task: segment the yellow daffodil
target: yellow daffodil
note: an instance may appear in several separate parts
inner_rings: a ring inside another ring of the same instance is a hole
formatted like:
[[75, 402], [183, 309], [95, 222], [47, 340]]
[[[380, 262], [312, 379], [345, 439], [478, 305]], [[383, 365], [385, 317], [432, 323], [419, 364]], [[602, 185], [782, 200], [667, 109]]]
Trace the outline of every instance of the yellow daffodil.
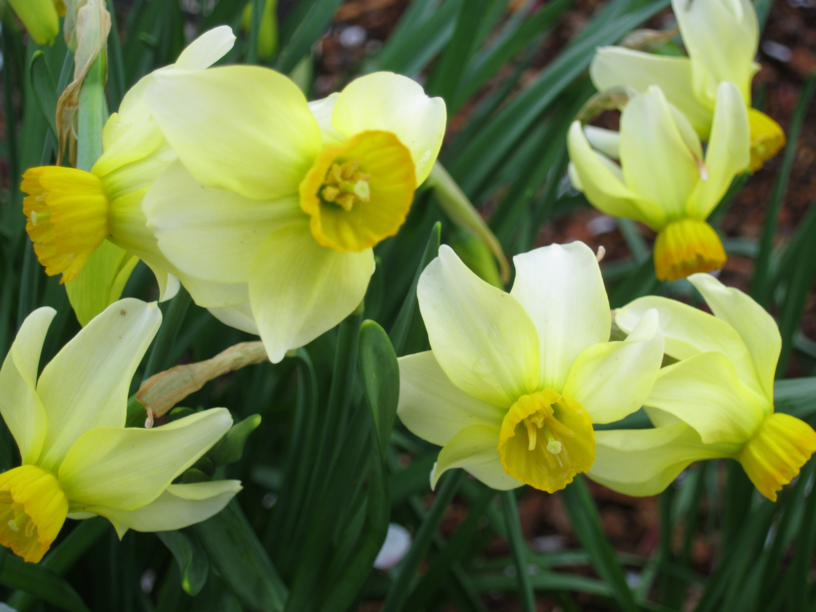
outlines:
[[[142, 198], [156, 177], [176, 160], [176, 156], [168, 145], [143, 99], [145, 90], [157, 74], [180, 70], [203, 70], [219, 59], [231, 48], [235, 38], [230, 28], [223, 26], [205, 33], [184, 50], [175, 64], [161, 69], [141, 79], [125, 96], [118, 112], [111, 115], [103, 130], [104, 152], [90, 172], [64, 167], [48, 166], [29, 169], [24, 175], [21, 189], [28, 194], [24, 201], [24, 214], [29, 218], [26, 227], [39, 260], [50, 276], [62, 273], [62, 282], [74, 280], [92, 255], [106, 240], [126, 250], [132, 258], [121, 263], [124, 273], [91, 279], [92, 289], [102, 294], [101, 299], [91, 301], [104, 307], [117, 299], [138, 258], [143, 259], [156, 274], [163, 299], [170, 299], [178, 289], [177, 271], [161, 254], [141, 210]], [[100, 310], [96, 312], [76, 312], [84, 325]], [[191, 280], [188, 289], [195, 292], [198, 286]]]
[[400, 358], [399, 417], [415, 435], [443, 447], [431, 477], [433, 487], [444, 471], [460, 466], [494, 489], [505, 490], [526, 484], [550, 492], [564, 488], [577, 474], [589, 470], [595, 458], [595, 436], [592, 423], [611, 423], [639, 409], [654, 384], [662, 359], [663, 343], [656, 312], [647, 312], [625, 342], [609, 342], [611, 323], [608, 300], [595, 256], [583, 242], [541, 248], [515, 257], [516, 279], [509, 294], [477, 278], [448, 246], [441, 246], [438, 257], [423, 272], [418, 287], [418, 300], [433, 350]]
[[65, 6], [62, 0], [9, 0], [9, 4], [25, 26], [32, 38], [38, 45], [52, 44], [59, 32], [59, 17], [65, 15]]
[[785, 145], [785, 135], [779, 125], [764, 113], [751, 108], [751, 82], [759, 66], [754, 60], [758, 49], [759, 29], [755, 10], [750, 0], [672, 0], [673, 9], [689, 57], [662, 56], [619, 47], [605, 47], [598, 50], [590, 69], [592, 79], [599, 91], [618, 86], [628, 86], [643, 91], [652, 85], [660, 86], [670, 102], [686, 115], [701, 138], [707, 141], [712, 130], [719, 84], [732, 81], [737, 86], [748, 112], [751, 140], [750, 169], [758, 170], [766, 160], [774, 156]]
[[631, 98], [622, 111], [619, 133], [589, 127], [582, 129], [580, 122], [574, 122], [569, 131], [570, 176], [575, 187], [584, 192], [590, 203], [603, 212], [612, 216], [639, 220], [658, 232], [654, 250], [655, 273], [660, 280], [675, 280], [695, 273], [718, 269], [726, 262], [726, 255], [719, 237], [706, 221], [729, 187], [733, 179], [748, 163], [748, 119], [740, 94], [734, 84], [720, 83], [711, 135], [704, 153], [699, 139], [688, 120], [668, 101], [659, 87], [653, 86]]
[[196, 72], [158, 73], [147, 91], [148, 104], [179, 159], [153, 184], [142, 205], [164, 255], [187, 276], [213, 283], [231, 283], [236, 297], [214, 309], [212, 301], [206, 304], [223, 322], [260, 335], [273, 362], [279, 362], [290, 349], [300, 347], [339, 323], [361, 303], [375, 266], [372, 247], [398, 231], [410, 207], [416, 187], [426, 179], [440, 149], [447, 117], [442, 99], [429, 99], [420, 86], [408, 78], [390, 73], [376, 73], [354, 80], [339, 94], [308, 104], [300, 89], [287, 77], [268, 69], [250, 66], [235, 66]]
[[39, 562], [57, 536], [66, 518], [82, 519], [98, 514], [110, 520], [121, 537], [129, 528], [139, 531], [173, 530], [204, 520], [221, 510], [240, 488], [239, 481], [170, 484], [228, 431], [233, 423], [227, 409], [211, 409], [153, 429], [125, 428], [128, 392], [132, 376], [162, 321], [158, 306], [127, 298], [110, 306], [65, 346], [37, 377], [42, 345], [55, 310], [40, 307], [25, 320], [0, 370], [0, 412], [19, 447], [22, 465], [0, 474], [0, 543], [28, 561]]
[[758, 490], [767, 498], [775, 501], [779, 490], [794, 477], [816, 449], [816, 433], [809, 425], [794, 417], [774, 412], [773, 382], [781, 345], [779, 331], [772, 317], [748, 296], [736, 289], [727, 288], [710, 275], [698, 274], [689, 278], [705, 299], [713, 315], [672, 300], [659, 297], [642, 297], [616, 312], [616, 323], [625, 331], [631, 330], [645, 311], [655, 309], [659, 312], [667, 355], [679, 361], [662, 369], [646, 404], [646, 410], [654, 425], [653, 429], [596, 432], [597, 460], [588, 476], [607, 486], [629, 495], [651, 495], [662, 491], [692, 461], [728, 456], [739, 461]]

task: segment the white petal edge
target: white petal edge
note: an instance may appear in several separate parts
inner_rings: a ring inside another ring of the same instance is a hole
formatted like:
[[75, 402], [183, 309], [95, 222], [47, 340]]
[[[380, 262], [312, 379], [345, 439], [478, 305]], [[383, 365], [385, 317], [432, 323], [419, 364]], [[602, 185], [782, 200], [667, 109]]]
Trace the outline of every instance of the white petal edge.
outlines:
[[499, 429], [484, 425], [473, 425], [460, 431], [442, 448], [431, 474], [431, 488], [435, 489], [440, 478], [448, 469], [463, 468], [490, 487], [497, 490], [508, 490], [522, 486], [521, 482], [505, 473], [501, 463], [500, 455], [497, 449], [499, 437]]

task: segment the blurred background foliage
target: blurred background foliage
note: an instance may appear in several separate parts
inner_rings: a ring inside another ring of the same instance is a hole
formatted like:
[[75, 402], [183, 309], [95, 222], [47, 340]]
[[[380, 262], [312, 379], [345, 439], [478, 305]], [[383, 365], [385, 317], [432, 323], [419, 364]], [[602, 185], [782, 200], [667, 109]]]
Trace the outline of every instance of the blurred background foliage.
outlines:
[[[580, 478], [556, 496], [526, 489], [499, 495], [457, 470], [430, 493], [428, 476], [438, 450], [410, 435], [395, 419], [396, 357], [429, 348], [414, 294], [418, 275], [442, 242], [451, 244], [479, 275], [501, 285], [497, 264], [481, 240], [447, 218], [431, 186], [420, 189], [401, 233], [377, 247], [378, 266], [361, 311], [278, 365], [260, 363], [214, 380], [183, 402], [189, 408], [227, 406], [237, 421], [260, 413], [261, 425], [215, 474], [243, 480], [244, 490], [224, 512], [202, 524], [177, 532], [126, 535], [121, 543], [103, 518], [69, 524], [43, 563], [31, 566], [0, 548], [0, 599], [17, 611], [165, 611], [340, 612], [619, 610], [623, 611], [816, 610], [816, 588], [811, 581], [816, 543], [816, 464], [808, 464], [775, 504], [759, 497], [737, 464], [718, 461], [692, 465], [660, 498], [629, 499]], [[568, 185], [565, 137], [571, 119], [594, 92], [586, 71], [596, 47], [615, 43], [635, 28], [671, 28], [668, 0], [279, 0], [107, 0], [114, 22], [108, 43], [107, 106], [114, 112], [125, 93], [143, 74], [173, 62], [188, 40], [217, 24], [232, 25], [240, 39], [223, 63], [257, 63], [290, 75], [312, 100], [338, 90], [356, 75], [384, 69], [413, 77], [448, 104], [449, 127], [440, 161], [481, 213], [508, 257], [541, 245], [578, 239], [608, 251], [602, 266], [613, 308], [648, 293], [697, 302], [688, 282], [660, 283], [654, 277], [648, 229], [601, 215]], [[807, 0], [756, 0], [764, 34], [754, 100], [787, 129], [788, 148], [759, 173], [738, 179], [713, 218], [730, 258], [720, 278], [749, 292], [776, 316], [784, 339], [775, 408], [816, 423], [816, 306], [813, 289], [816, 260], [816, 194], [812, 72], [816, 65], [816, 11]], [[25, 234], [18, 181], [25, 168], [55, 162], [54, 107], [72, 72], [72, 60], [61, 37], [50, 47], [37, 47], [2, 0], [2, 190], [0, 194], [0, 353], [4, 356], [23, 318], [42, 304], [58, 309], [41, 358], [45, 364], [79, 328], [59, 279], [45, 277]], [[134, 383], [177, 364], [201, 361], [251, 337], [220, 324], [182, 292], [163, 309], [164, 324]], [[393, 568], [371, 568], [390, 522], [407, 527], [414, 543]], [[148, 269], [140, 262], [122, 295], [156, 300], [158, 290]], [[7, 469], [20, 459], [8, 431], [0, 425], [0, 469]], [[145, 410], [132, 401], [130, 425], [141, 426]], [[627, 418], [626, 427], [649, 426], [641, 413]], [[612, 113], [600, 117], [601, 125], [617, 127]], [[678, 52], [670, 42], [660, 52]]]

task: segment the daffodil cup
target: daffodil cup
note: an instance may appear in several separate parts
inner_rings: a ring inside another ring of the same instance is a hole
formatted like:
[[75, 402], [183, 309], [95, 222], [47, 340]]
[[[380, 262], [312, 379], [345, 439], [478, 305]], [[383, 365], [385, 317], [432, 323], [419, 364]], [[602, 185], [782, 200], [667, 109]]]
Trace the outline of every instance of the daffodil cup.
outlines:
[[0, 370], [0, 413], [18, 445], [23, 464], [0, 474], [0, 543], [30, 563], [40, 561], [58, 535], [66, 518], [85, 519], [99, 514], [110, 520], [121, 537], [130, 528], [141, 532], [178, 529], [206, 519], [220, 511], [241, 488], [237, 480], [172, 485], [173, 481], [217, 442], [233, 425], [229, 412], [222, 408], [204, 411], [153, 429], [125, 428], [128, 392], [132, 376], [162, 321], [158, 306], [127, 298], [111, 305], [72, 339], [37, 376], [41, 348], [55, 311], [49, 308], [38, 308], [24, 322]]
[[724, 265], [726, 256], [721, 240], [706, 220], [727, 191], [734, 177], [747, 166], [749, 151], [749, 124], [744, 104], [736, 86], [726, 82], [719, 85], [713, 126], [705, 152], [690, 122], [667, 98], [659, 87], [652, 86], [632, 97], [622, 110], [619, 133], [573, 122], [568, 134], [569, 170], [573, 185], [584, 193], [591, 204], [608, 215], [638, 220], [658, 232], [653, 254], [657, 279], [672, 281], [695, 273], [716, 270]]
[[186, 275], [205, 282], [231, 284], [233, 295], [215, 296], [205, 302], [192, 296], [225, 323], [261, 336], [272, 362], [279, 362], [288, 350], [300, 347], [338, 324], [361, 303], [374, 269], [373, 247], [399, 230], [410, 208], [416, 187], [426, 179], [441, 147], [447, 117], [443, 100], [427, 97], [421, 87], [409, 78], [389, 73], [374, 73], [353, 81], [342, 92], [310, 104], [292, 80], [272, 70], [250, 66], [234, 66], [201, 71], [176, 71], [156, 75], [145, 98], [178, 159], [153, 185], [142, 205], [163, 255]]
[[740, 462], [751, 480], [763, 496], [775, 501], [779, 490], [794, 477], [816, 449], [816, 432], [806, 423], [792, 416], [774, 412], [773, 383], [781, 345], [779, 331], [772, 317], [748, 296], [736, 289], [725, 287], [711, 275], [699, 274], [689, 278], [705, 299], [713, 315], [676, 301], [658, 297], [643, 297], [616, 311], [615, 321], [624, 331], [632, 329], [644, 312], [658, 310], [665, 341], [665, 353], [677, 362], [662, 369], [645, 404], [654, 429], [606, 431], [596, 433], [597, 461], [587, 475], [606, 486], [630, 495], [653, 495], [663, 490], [693, 461], [715, 458], [733, 458]]
[[481, 280], [464, 265], [450, 248], [444, 245], [420, 277], [417, 296], [433, 350], [400, 358], [400, 395], [398, 413], [404, 424], [418, 437], [443, 447], [431, 477], [433, 487], [446, 470], [461, 467], [492, 488], [506, 490], [527, 484], [550, 493], [565, 487], [577, 474], [589, 470], [595, 460], [595, 434], [592, 423], [611, 423], [639, 410], [657, 376], [664, 350], [656, 312], [646, 312], [625, 341], [610, 342], [611, 313], [596, 257], [586, 245], [578, 242], [541, 248], [515, 257], [516, 279], [509, 294]]
[[[68, 289], [80, 323], [86, 324], [110, 303], [118, 299], [130, 274], [140, 258], [154, 270], [163, 299], [171, 299], [178, 290], [180, 272], [164, 258], [141, 210], [142, 199], [153, 181], [176, 160], [176, 155], [168, 145], [144, 100], [145, 90], [157, 74], [180, 70], [193, 71], [205, 69], [229, 51], [236, 39], [229, 27], [222, 26], [203, 34], [186, 48], [175, 63], [142, 78], [125, 96], [118, 112], [111, 115], [103, 130], [103, 153], [90, 172], [67, 167], [47, 166], [30, 169], [24, 173], [21, 189], [28, 194], [24, 201], [24, 213], [28, 219], [26, 227], [38, 258], [48, 275], [62, 274], [61, 282], [73, 282], [84, 269], [86, 294], [79, 302]], [[185, 279], [187, 287], [192, 293], [210, 295], [220, 289], [209, 284], [201, 286], [192, 279]], [[111, 259], [85, 268], [91, 256]], [[107, 241], [122, 249], [107, 249]]]
[[780, 126], [765, 114], [751, 107], [751, 81], [760, 67], [755, 61], [759, 40], [759, 30], [756, 12], [751, 0], [672, 0], [673, 10], [689, 57], [658, 55], [615, 46], [599, 48], [590, 68], [591, 79], [600, 91], [619, 86], [628, 86], [644, 92], [653, 84], [661, 87], [669, 101], [687, 116], [700, 138], [707, 141], [713, 128], [719, 84], [729, 82], [736, 84], [748, 114], [750, 126], [750, 169], [754, 171], [762, 167], [764, 161], [774, 156], [785, 145], [785, 136]]

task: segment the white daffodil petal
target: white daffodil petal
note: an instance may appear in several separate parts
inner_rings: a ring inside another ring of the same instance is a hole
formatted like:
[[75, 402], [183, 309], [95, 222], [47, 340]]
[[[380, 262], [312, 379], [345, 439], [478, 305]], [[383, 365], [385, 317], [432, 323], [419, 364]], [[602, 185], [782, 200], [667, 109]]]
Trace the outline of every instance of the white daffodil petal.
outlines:
[[637, 300], [615, 311], [615, 322], [626, 334], [631, 332], [648, 309], [658, 310], [661, 330], [664, 336], [666, 354], [678, 360], [686, 359], [705, 352], [716, 352], [723, 353], [732, 361], [744, 386], [760, 397], [764, 394], [757, 378], [752, 380], [743, 375], [752, 371], [753, 365], [750, 353], [743, 340], [734, 328], [725, 321], [681, 302], [660, 297], [648, 296]]
[[590, 347], [580, 354], [573, 366], [563, 391], [564, 395], [575, 400], [588, 411], [593, 423], [609, 423], [617, 421], [636, 411], [643, 405], [652, 389], [662, 362], [664, 346], [662, 334], [659, 329], [658, 314], [654, 309], [646, 312], [639, 324], [625, 341], [600, 343]]
[[407, 77], [388, 72], [376, 72], [354, 80], [341, 92], [334, 106], [333, 123], [335, 129], [347, 137], [369, 130], [393, 132], [409, 150], [415, 166], [417, 185], [421, 184], [427, 177], [438, 155], [445, 132], [447, 116], [445, 104], [442, 98], [429, 98], [419, 84]]
[[319, 245], [313, 238], [307, 221], [290, 225], [273, 232], [259, 251], [251, 267], [249, 282], [249, 294], [253, 315], [270, 359], [274, 363], [281, 361], [288, 350], [301, 347], [338, 324], [355, 310], [362, 301], [375, 266], [371, 249], [356, 253], [341, 253]]
[[687, 200], [700, 179], [698, 162], [702, 163], [702, 159], [696, 159], [676, 123], [676, 116], [659, 87], [650, 86], [646, 91], [631, 98], [621, 113], [620, 128], [621, 137], [620, 146], [622, 167], [627, 186], [647, 199], [658, 203], [668, 216], [684, 215]]
[[540, 346], [540, 363], [538, 388], [551, 388], [560, 392], [563, 388], [574, 362], [583, 351], [594, 344], [608, 341], [611, 327], [609, 304], [596, 256], [586, 245], [579, 241], [568, 244], [543, 247], [514, 257], [516, 276], [511, 295], [520, 303], [535, 325]]
[[736, 289], [727, 287], [711, 275], [697, 274], [688, 278], [702, 295], [716, 317], [731, 326], [740, 336], [748, 350], [753, 369], [742, 361], [737, 373], [747, 386], [753, 377], [757, 377], [765, 396], [772, 406], [773, 400], [773, 386], [776, 368], [781, 350], [781, 338], [779, 330], [772, 316], [748, 295]]
[[757, 397], [741, 385], [731, 361], [721, 353], [704, 353], [662, 369], [646, 402], [648, 406], [660, 409], [676, 416], [694, 428], [705, 444], [726, 443], [743, 443], [750, 439], [761, 425], [765, 417], [765, 413]]
[[750, 88], [757, 66], [754, 62], [759, 42], [759, 26], [755, 10], [750, 0], [708, 0], [702, 2], [683, 0], [672, 0], [674, 13], [681, 31], [683, 42], [689, 54], [692, 65], [693, 84], [696, 97], [713, 105], [719, 83], [723, 81], [735, 83], [742, 93], [746, 106], [751, 102]]
[[307, 103], [310, 110], [314, 116], [320, 128], [323, 139], [324, 146], [336, 146], [344, 141], [346, 137], [335, 129], [333, 122], [333, 116], [335, 105], [340, 94], [338, 93], [333, 93], [327, 97]]
[[494, 405], [471, 396], [467, 394], [452, 383], [439, 365], [432, 351], [421, 353], [399, 358], [400, 378], [400, 386], [398, 414], [403, 422], [410, 431], [421, 438], [442, 447], [459, 431], [471, 425], [481, 424], [496, 428], [500, 428], [505, 411]]
[[39, 465], [52, 469], [57, 466], [78, 438], [91, 429], [97, 427], [123, 427], [126, 419], [126, 406], [131, 380], [143, 356], [161, 324], [161, 312], [155, 303], [148, 304], [129, 297], [114, 303], [97, 316], [66, 345], [45, 368], [39, 380], [37, 391], [45, 409], [48, 420], [48, 431]]
[[209, 30], [198, 37], [183, 50], [174, 64], [174, 68], [184, 70], [202, 70], [214, 64], [231, 50], [236, 39], [231, 27], [224, 25]]
[[593, 150], [589, 144], [580, 123], [576, 121], [571, 125], [568, 135], [568, 147], [571, 164], [571, 175], [577, 176], [578, 181], [573, 180], [573, 185], [584, 192], [590, 203], [602, 212], [612, 216], [639, 220], [654, 228], [660, 228], [665, 222], [665, 214], [656, 203], [647, 200], [628, 188], [622, 178], [622, 173], [614, 167], [612, 162]]
[[299, 185], [322, 148], [320, 130], [301, 91], [290, 79], [271, 70], [253, 66], [229, 66], [200, 71], [172, 71], [156, 73], [144, 96], [166, 137], [188, 171], [204, 185], [231, 190], [253, 199], [273, 200], [297, 194]]
[[[431, 476], [431, 487], [435, 488], [442, 474], [448, 470], [456, 468], [465, 468], [479, 479], [479, 473], [490, 479], [484, 482], [489, 486], [501, 490], [507, 490], [521, 486], [521, 482], [505, 474], [503, 478], [496, 470], [496, 465], [501, 466], [500, 454], [497, 448], [499, 437], [499, 429], [484, 425], [473, 425], [458, 432], [441, 450]], [[501, 473], [505, 472], [502, 467]]]
[[196, 304], [205, 308], [224, 308], [249, 302], [249, 294], [248, 283], [219, 283], [208, 281], [185, 275], [181, 275], [181, 282], [191, 295]]
[[0, 413], [18, 445], [23, 464], [34, 463], [39, 456], [46, 436], [47, 420], [45, 411], [36, 392], [38, 369], [41, 350], [49, 326], [56, 313], [52, 308], [44, 307], [33, 311], [23, 322], [0, 370]]
[[583, 127], [585, 137], [593, 149], [602, 153], [610, 159], [617, 160], [620, 158], [620, 136], [618, 132], [589, 125]]
[[251, 305], [249, 301], [229, 306], [208, 308], [209, 312], [217, 319], [226, 325], [245, 332], [256, 335], [260, 335], [259, 331], [251, 310]]
[[711, 134], [705, 156], [705, 164], [708, 174], [708, 180], [699, 182], [697, 192], [688, 200], [687, 213], [696, 219], [706, 219], [719, 203], [738, 173], [747, 170], [750, 160], [751, 140], [747, 109], [739, 91], [733, 83], [723, 82], [718, 87], [717, 102]]
[[470, 270], [447, 245], [439, 248], [439, 256], [428, 265], [421, 275], [417, 290], [420, 308], [435, 358], [452, 383], [468, 394], [506, 409], [522, 395], [534, 392], [537, 388], [539, 372], [539, 343], [535, 327], [522, 306], [514, 297], [483, 281]]
[[235, 480], [220, 481], [175, 485], [171, 485], [155, 500], [145, 506], [132, 510], [102, 507], [87, 508], [89, 512], [103, 516], [112, 522], [120, 539], [128, 529], [143, 532], [150, 532], [176, 530], [204, 521], [220, 512], [242, 488], [240, 482]]
[[621, 493], [634, 496], [651, 496], [662, 492], [692, 461], [728, 456], [728, 452], [718, 447], [705, 447], [694, 430], [684, 423], [654, 429], [596, 431], [595, 461], [587, 476], [598, 483]]
[[232, 427], [232, 418], [226, 409], [219, 408], [201, 412], [153, 429], [98, 427], [86, 432], [71, 448], [59, 469], [58, 477], [65, 493], [72, 503], [71, 511], [80, 512], [92, 507], [106, 507], [127, 510], [135, 510], [157, 499], [176, 477], [194, 463]]
[[273, 231], [296, 220], [305, 218], [296, 195], [273, 201], [251, 199], [232, 191], [205, 186], [197, 180], [177, 161], [157, 179], [145, 197], [142, 206], [147, 219], [157, 238], [159, 247], [171, 263], [185, 273], [204, 280], [227, 283], [247, 282], [252, 263], [258, 251]]
[[667, 99], [687, 117], [700, 137], [705, 140], [708, 136], [712, 121], [713, 101], [709, 108], [695, 98], [692, 86], [692, 67], [689, 58], [664, 56], [629, 49], [622, 47], [599, 47], [592, 61], [590, 68], [590, 74], [593, 82], [598, 90], [602, 91], [616, 87], [628, 86], [640, 91], [646, 91], [651, 84], [660, 87]]

